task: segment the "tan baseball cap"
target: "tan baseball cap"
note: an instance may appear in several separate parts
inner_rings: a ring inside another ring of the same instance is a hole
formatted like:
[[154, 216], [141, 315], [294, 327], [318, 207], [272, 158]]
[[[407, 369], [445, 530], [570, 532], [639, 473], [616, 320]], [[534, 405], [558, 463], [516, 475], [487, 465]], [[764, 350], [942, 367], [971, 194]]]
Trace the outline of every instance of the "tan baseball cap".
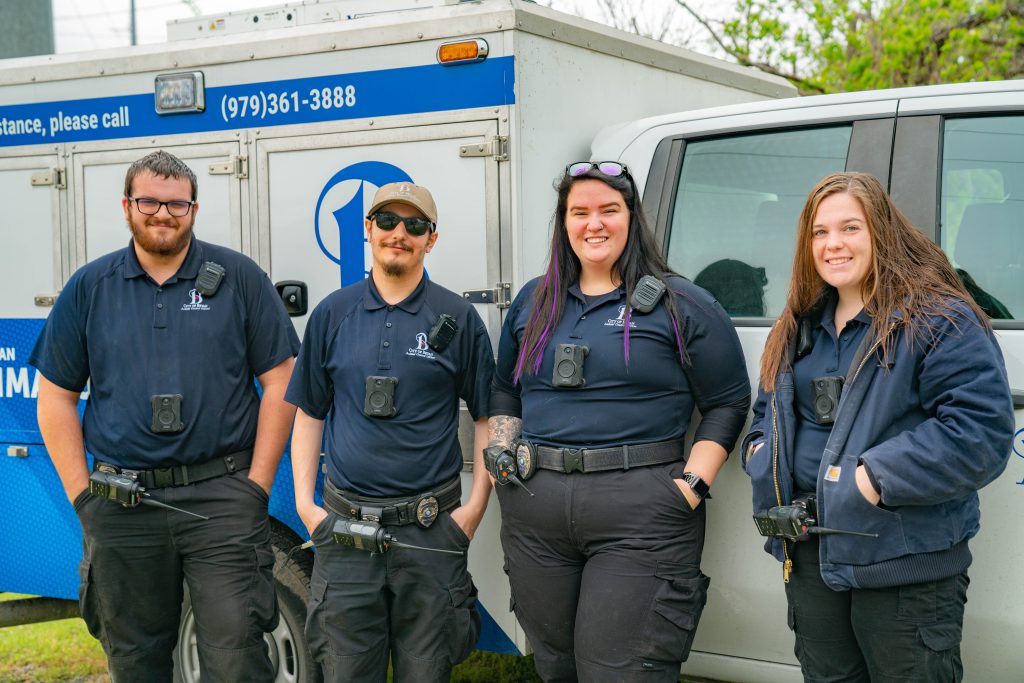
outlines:
[[399, 203], [411, 206], [419, 210], [428, 220], [437, 225], [437, 211], [435, 203], [429, 191], [425, 188], [411, 183], [402, 182], [400, 183], [391, 183], [381, 186], [377, 191], [367, 215], [371, 216], [381, 207], [391, 203]]

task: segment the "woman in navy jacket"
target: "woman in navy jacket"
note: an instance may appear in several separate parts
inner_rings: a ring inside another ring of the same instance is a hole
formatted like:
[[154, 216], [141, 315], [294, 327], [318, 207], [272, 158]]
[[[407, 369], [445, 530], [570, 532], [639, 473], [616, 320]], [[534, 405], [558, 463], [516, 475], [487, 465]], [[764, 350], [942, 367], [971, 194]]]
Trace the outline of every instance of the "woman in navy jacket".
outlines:
[[796, 542], [770, 538], [765, 548], [782, 562], [790, 625], [796, 636], [795, 650], [806, 681], [915, 681], [934, 683], [963, 679], [959, 648], [971, 556], [967, 543], [980, 527], [978, 490], [998, 476], [1006, 466], [1013, 430], [1013, 410], [1002, 357], [985, 315], [965, 291], [942, 250], [906, 220], [874, 177], [856, 172], [827, 176], [812, 190], [799, 219], [792, 280], [785, 309], [768, 338], [761, 365], [759, 394], [751, 429], [743, 444], [744, 466], [752, 480], [754, 513], [815, 495], [817, 525], [864, 534], [815, 536]]
[[[537, 671], [546, 682], [615, 682], [676, 683], [705, 602], [709, 579], [699, 571], [705, 528], [704, 497], [742, 429], [750, 402], [750, 388], [739, 341], [728, 315], [707, 292], [670, 272], [643, 220], [636, 188], [624, 166], [614, 162], [570, 164], [559, 183], [550, 258], [545, 275], [526, 284], [506, 314], [491, 397], [489, 425], [493, 447], [514, 452], [529, 492], [514, 486], [497, 487], [502, 513], [502, 541], [516, 614], [534, 648]], [[695, 405], [702, 413], [688, 454], [683, 443]], [[634, 298], [637, 289], [652, 296]]]

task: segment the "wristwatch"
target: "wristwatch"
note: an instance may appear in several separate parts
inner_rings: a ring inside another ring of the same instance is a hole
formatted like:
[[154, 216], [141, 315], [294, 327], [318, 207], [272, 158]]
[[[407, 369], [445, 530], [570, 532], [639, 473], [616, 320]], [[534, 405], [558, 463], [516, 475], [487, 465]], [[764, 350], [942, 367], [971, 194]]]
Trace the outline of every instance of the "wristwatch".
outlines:
[[702, 500], [708, 496], [710, 489], [709, 485], [698, 475], [692, 472], [684, 472], [681, 479], [686, 482], [700, 500]]

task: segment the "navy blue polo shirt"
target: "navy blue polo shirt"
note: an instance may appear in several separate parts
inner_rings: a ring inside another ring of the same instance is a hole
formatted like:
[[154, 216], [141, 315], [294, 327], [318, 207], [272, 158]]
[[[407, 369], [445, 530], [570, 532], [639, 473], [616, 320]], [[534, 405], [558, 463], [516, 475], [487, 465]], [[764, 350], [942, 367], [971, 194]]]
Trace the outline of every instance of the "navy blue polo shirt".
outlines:
[[[90, 388], [83, 423], [86, 450], [100, 460], [129, 468], [143, 469], [199, 462], [254, 446], [259, 404], [254, 378], [298, 353], [298, 338], [270, 279], [251, 259], [229, 249], [193, 239], [179, 271], [160, 286], [143, 271], [132, 245], [97, 259], [79, 269], [66, 283], [28, 360], [50, 381], [67, 390], [80, 392], [89, 380]], [[184, 432], [159, 434], [152, 432], [152, 395], [180, 393]], [[204, 297], [194, 289], [201, 264], [208, 260], [222, 265], [227, 272], [216, 294]]]
[[[682, 277], [668, 279], [682, 323], [681, 333], [691, 366], [684, 373], [670, 315], [663, 302], [648, 314], [632, 314], [630, 322], [630, 357], [628, 367], [624, 355], [624, 316], [627, 303], [623, 286], [603, 296], [585, 297], [575, 283], [569, 288], [562, 318], [551, 334], [538, 373], [521, 375], [519, 384], [514, 383], [515, 367], [539, 278], [527, 283], [508, 310], [499, 345], [492, 414], [502, 413], [510, 396], [519, 398], [524, 438], [540, 444], [561, 447], [591, 447], [658, 442], [682, 437], [687, 431], [695, 403], [705, 416], [695, 439], [709, 438], [731, 451], [736, 436], [710, 427], [709, 412], [719, 407], [740, 404], [744, 416], [750, 396], [750, 386], [739, 341], [729, 317], [711, 295]], [[584, 365], [585, 386], [577, 389], [552, 387], [553, 357], [558, 344], [575, 344], [590, 347]]]
[[[464, 399], [474, 420], [488, 416], [489, 387], [493, 373], [493, 354], [486, 328], [471, 303], [424, 277], [413, 293], [395, 306], [384, 302], [370, 278], [333, 292], [316, 307], [309, 320], [286, 398], [313, 418], [325, 420], [325, 448], [328, 478], [338, 487], [367, 496], [389, 497], [424, 492], [458, 475], [462, 467], [462, 455], [458, 439], [459, 398]], [[390, 376], [398, 379], [394, 392], [395, 415], [386, 419], [364, 415], [367, 376]], [[427, 334], [443, 312], [455, 318], [458, 329], [449, 346], [439, 353], [427, 345]]]
[[863, 309], [845, 325], [837, 338], [835, 331], [835, 312], [837, 301], [834, 295], [823, 307], [820, 322], [812, 328], [813, 347], [810, 352], [794, 363], [794, 375], [797, 421], [794, 449], [794, 473], [797, 492], [814, 492], [825, 447], [833, 425], [818, 425], [814, 418], [812, 380], [827, 376], [847, 376], [853, 359], [860, 344], [871, 325], [872, 319]]

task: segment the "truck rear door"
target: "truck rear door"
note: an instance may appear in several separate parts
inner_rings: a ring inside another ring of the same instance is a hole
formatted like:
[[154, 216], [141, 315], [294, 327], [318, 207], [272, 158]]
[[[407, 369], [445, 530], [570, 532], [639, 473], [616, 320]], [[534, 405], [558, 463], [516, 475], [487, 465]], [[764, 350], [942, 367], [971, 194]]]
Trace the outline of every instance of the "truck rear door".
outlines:
[[[0, 301], [0, 482], [0, 511], [0, 536], [5, 544], [0, 556], [0, 574], [4, 579], [3, 590], [34, 595], [74, 597], [78, 587], [67, 579], [74, 576], [74, 566], [40, 560], [39, 539], [57, 537], [70, 539], [79, 555], [81, 544], [80, 527], [70, 505], [65, 500], [54, 470], [46, 454], [36, 420], [37, 372], [25, 363], [67, 273], [67, 243], [60, 232], [60, 216], [64, 208], [66, 176], [55, 149], [52, 154], [21, 155], [6, 151], [0, 155], [0, 201], [4, 214], [3, 246], [0, 250], [0, 270], [3, 274], [4, 295]], [[16, 510], [33, 510], [30, 516], [12, 514]], [[49, 547], [44, 556], [52, 557]]]
[[[256, 139], [258, 218], [261, 249], [269, 251], [270, 273], [276, 284], [307, 289], [307, 311], [292, 317], [301, 336], [312, 309], [329, 293], [367, 277], [373, 261], [365, 238], [364, 219], [378, 187], [391, 182], [412, 182], [429, 188], [438, 208], [438, 240], [424, 263], [430, 279], [478, 304], [477, 309], [495, 340], [501, 323], [494, 285], [500, 280], [499, 225], [498, 121], [484, 120], [397, 127], [382, 130], [264, 138]], [[480, 590], [485, 625], [478, 647], [498, 652], [515, 652], [518, 626], [508, 608], [509, 588], [502, 569], [498, 514], [485, 516], [469, 554], [470, 569]], [[465, 459], [472, 460], [472, 423], [464, 410], [460, 422], [460, 439]], [[463, 472], [463, 497], [469, 498], [472, 473]]]

